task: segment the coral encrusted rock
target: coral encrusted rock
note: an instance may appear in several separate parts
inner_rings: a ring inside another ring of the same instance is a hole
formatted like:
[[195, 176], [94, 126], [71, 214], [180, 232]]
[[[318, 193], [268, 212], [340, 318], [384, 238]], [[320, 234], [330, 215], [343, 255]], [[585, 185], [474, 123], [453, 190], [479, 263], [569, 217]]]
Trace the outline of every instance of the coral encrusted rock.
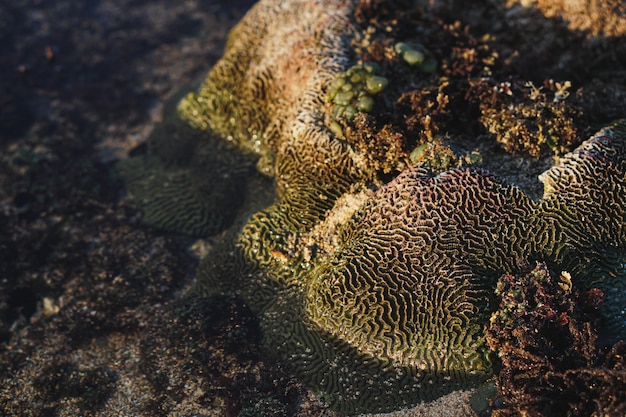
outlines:
[[[336, 232], [339, 237], [334, 254], [317, 257], [314, 267], [298, 276], [306, 290], [303, 320], [327, 339], [335, 341], [334, 349], [360, 356], [363, 364], [383, 359], [391, 362], [379, 367], [396, 369], [402, 376], [400, 383], [385, 379], [382, 385], [404, 393], [393, 401], [430, 400], [459, 387], [470, 386], [490, 375], [491, 365], [482, 331], [492, 308], [495, 283], [500, 274], [516, 271], [520, 260], [544, 260], [571, 272], [575, 283], [583, 288], [597, 287], [612, 295], [603, 317], [612, 334], [624, 336], [626, 318], [623, 311], [626, 289], [623, 265], [626, 240], [626, 176], [626, 125], [622, 122], [598, 133], [541, 176], [546, 190], [543, 198], [534, 202], [517, 187], [503, 183], [484, 171], [470, 169], [450, 171], [434, 176], [417, 167], [408, 169], [374, 194], [352, 219]], [[367, 402], [383, 404], [392, 395], [363, 387], [358, 395], [352, 391], [354, 407]], [[292, 333], [293, 341], [283, 338], [292, 350], [309, 339]], [[310, 355], [306, 362], [324, 362], [322, 356]], [[352, 386], [363, 386], [360, 377], [354, 377]], [[355, 372], [371, 372], [365, 366]], [[330, 386], [342, 385], [340, 379]], [[336, 374], [347, 380], [351, 376]]]
[[[609, 292], [602, 314], [608, 334], [618, 339], [626, 333], [623, 304], [626, 299], [625, 253], [626, 243], [626, 121], [607, 126], [568, 154], [574, 142], [581, 143], [577, 130], [564, 140], [561, 160], [543, 159], [550, 168], [541, 177], [544, 195], [534, 200], [522, 189], [479, 167], [471, 166], [475, 158], [465, 158], [443, 129], [428, 143], [407, 138], [400, 126], [410, 115], [392, 115], [407, 89], [435, 80], [437, 66], [416, 72], [394, 47], [401, 39], [383, 39], [379, 66], [368, 65], [356, 51], [366, 37], [353, 15], [357, 1], [321, 0], [268, 0], [259, 2], [231, 32], [224, 57], [213, 68], [198, 91], [184, 97], [170, 126], [186, 126], [187, 134], [171, 132], [172, 144], [157, 134], [149, 142], [149, 153], [128, 177], [130, 191], [144, 196], [149, 206], [159, 206], [157, 221], [171, 228], [182, 222], [187, 230], [196, 231], [189, 219], [208, 218], [193, 213], [215, 212], [232, 216], [210, 230], [215, 232], [233, 224], [203, 260], [198, 271], [195, 290], [207, 294], [236, 294], [245, 301], [259, 318], [266, 349], [291, 366], [297, 376], [337, 410], [349, 414], [387, 411], [437, 399], [448, 393], [477, 387], [492, 376], [492, 358], [483, 333], [496, 306], [495, 286], [500, 275], [519, 273], [519, 266], [536, 260], [570, 273], [575, 286]], [[386, 86], [376, 90], [376, 103], [359, 107], [349, 93], [339, 99], [331, 92], [339, 80], [353, 89], [355, 69], [375, 68], [377, 80]], [[445, 150], [446, 164], [423, 164], [420, 152], [411, 152], [407, 144]], [[231, 145], [256, 164], [265, 179], [240, 173], [247, 163], [231, 156]], [[337, 117], [335, 105], [353, 105], [354, 117]], [[229, 186], [237, 196], [242, 177], [248, 191], [232, 202]], [[276, 193], [263, 194], [262, 182], [273, 179]], [[390, 147], [371, 155], [383, 135]], [[193, 190], [193, 194], [169, 198], [175, 190]], [[444, 88], [437, 93], [437, 102], [445, 106]], [[212, 199], [210, 210], [204, 208], [202, 194]], [[170, 178], [187, 185], [170, 187]], [[210, 194], [212, 181], [219, 193]], [[178, 168], [183, 176], [170, 177]]]

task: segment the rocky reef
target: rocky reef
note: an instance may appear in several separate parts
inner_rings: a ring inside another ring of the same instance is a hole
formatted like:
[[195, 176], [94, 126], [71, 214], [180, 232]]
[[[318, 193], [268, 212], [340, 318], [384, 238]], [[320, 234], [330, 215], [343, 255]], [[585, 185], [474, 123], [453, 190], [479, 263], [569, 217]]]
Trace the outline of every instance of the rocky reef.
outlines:
[[[266, 350], [288, 364], [299, 377], [335, 409], [346, 414], [390, 411], [481, 385], [494, 374], [494, 359], [484, 333], [496, 305], [496, 289], [500, 276], [525, 272], [524, 265], [538, 260], [571, 277], [572, 286], [582, 291], [598, 290], [605, 294], [598, 325], [606, 342], [626, 336], [626, 177], [626, 122], [593, 119], [582, 89], [570, 95], [571, 82], [546, 80], [541, 88], [514, 72], [513, 57], [501, 58], [487, 35], [477, 39], [457, 23], [442, 23], [433, 11], [399, 2], [269, 0], [258, 2], [230, 34], [223, 58], [213, 67], [198, 91], [188, 94], [148, 140], [148, 154], [123, 161], [120, 170], [147, 221], [161, 228], [201, 236], [222, 233], [221, 239], [201, 262], [193, 291], [206, 296], [230, 294], [242, 298], [259, 319]], [[589, 127], [589, 118], [606, 126], [596, 132]], [[495, 70], [505, 74], [499, 79], [491, 76]], [[256, 162], [257, 173], [248, 168]]]

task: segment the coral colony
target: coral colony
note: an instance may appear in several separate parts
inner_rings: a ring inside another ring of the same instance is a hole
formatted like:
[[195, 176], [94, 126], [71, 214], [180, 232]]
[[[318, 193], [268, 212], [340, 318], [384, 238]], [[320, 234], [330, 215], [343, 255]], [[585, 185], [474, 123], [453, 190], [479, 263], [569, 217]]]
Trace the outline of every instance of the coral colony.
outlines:
[[[528, 264], [542, 262], [558, 272], [565, 270], [575, 288], [605, 291], [604, 326], [607, 337], [622, 337], [626, 332], [624, 258], [626, 239], [626, 122], [618, 122], [602, 129], [584, 142], [576, 125], [576, 109], [567, 101], [565, 83], [542, 90], [543, 97], [519, 95], [521, 81], [508, 84], [491, 80], [468, 63], [475, 56], [429, 52], [428, 41], [405, 31], [400, 39], [393, 31], [374, 37], [354, 20], [355, 1], [263, 0], [231, 32], [223, 58], [213, 68], [198, 91], [187, 95], [149, 139], [149, 155], [124, 161], [120, 169], [146, 220], [157, 227], [202, 236], [226, 231], [223, 238], [203, 260], [198, 272], [196, 289], [206, 294], [230, 293], [242, 297], [259, 317], [267, 349], [292, 366], [297, 375], [336, 409], [348, 413], [387, 411], [434, 399], [454, 391], [478, 386], [493, 375], [492, 357], [484, 332], [496, 307], [496, 285], [501, 275], [523, 273]], [[531, 197], [521, 185], [484, 168], [515, 163], [515, 155], [526, 152], [529, 158], [559, 159], [540, 176], [543, 193]], [[455, 119], [474, 118], [500, 152], [481, 151], [479, 143], [445, 128], [451, 122], [451, 105], [476, 111], [456, 112]], [[446, 96], [447, 86], [453, 84], [469, 93], [467, 98]], [[482, 50], [482, 68], [491, 62], [487, 47]]]

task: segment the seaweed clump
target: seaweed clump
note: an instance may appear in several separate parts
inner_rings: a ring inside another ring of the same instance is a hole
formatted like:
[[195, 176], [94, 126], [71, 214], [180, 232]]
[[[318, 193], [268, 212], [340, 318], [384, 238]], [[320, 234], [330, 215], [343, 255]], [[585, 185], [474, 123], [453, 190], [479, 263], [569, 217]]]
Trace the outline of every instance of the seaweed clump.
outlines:
[[479, 122], [491, 133], [507, 152], [521, 152], [538, 158], [544, 154], [563, 154], [576, 145], [581, 135], [582, 110], [569, 97], [570, 81], [558, 82], [547, 79], [542, 87], [537, 87], [530, 81], [523, 84], [519, 81], [494, 83], [483, 79], [474, 80], [466, 95], [472, 101], [477, 102], [480, 111]]
[[496, 292], [500, 300], [500, 308], [492, 315], [486, 337], [488, 343], [492, 350], [496, 351], [501, 362], [501, 368], [496, 378], [501, 398], [492, 413], [493, 417], [531, 416], [587, 416], [592, 415], [621, 416], [626, 414], [626, 400], [623, 395], [626, 390], [626, 364], [623, 359], [626, 352], [626, 344], [620, 341], [605, 353], [597, 348], [598, 335], [595, 330], [599, 319], [597, 314], [602, 302], [603, 294], [601, 290], [594, 288], [579, 292], [573, 287], [568, 272], [562, 272], [558, 275], [551, 272], [545, 264], [539, 263], [533, 268], [527, 267], [522, 274], [504, 274], [498, 282]]

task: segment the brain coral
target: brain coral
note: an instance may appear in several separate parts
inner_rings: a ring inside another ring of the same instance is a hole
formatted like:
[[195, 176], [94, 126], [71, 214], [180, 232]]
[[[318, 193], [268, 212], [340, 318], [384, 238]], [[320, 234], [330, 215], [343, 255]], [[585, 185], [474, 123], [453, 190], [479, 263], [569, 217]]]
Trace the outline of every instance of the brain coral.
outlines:
[[[417, 166], [407, 170], [377, 192], [339, 232], [336, 252], [317, 260], [316, 265], [300, 277], [306, 286], [305, 320], [327, 338], [336, 340], [338, 345], [350, 346], [364, 358], [386, 358], [414, 379], [406, 378], [403, 382], [414, 398], [430, 400], [458, 385], [485, 377], [490, 367], [482, 331], [489, 313], [496, 281], [501, 273], [517, 271], [523, 260], [543, 260], [573, 273], [574, 281], [582, 287], [599, 287], [612, 296], [604, 316], [615, 334], [625, 335], [626, 318], [623, 309], [626, 291], [623, 271], [626, 216], [624, 206], [626, 195], [626, 123], [620, 123], [601, 131], [540, 177], [546, 187], [542, 200], [532, 201], [518, 188], [501, 182], [486, 172], [473, 169], [455, 170], [432, 176]], [[361, 404], [371, 399], [364, 395], [353, 399]]]
[[176, 120], [167, 120], [155, 129], [148, 142], [150, 156], [133, 158], [122, 161], [118, 166], [118, 170], [126, 182], [128, 191], [141, 206], [145, 220], [161, 229], [180, 232], [196, 236], [203, 236], [213, 234], [222, 230], [232, 222], [237, 209], [242, 203], [247, 177], [250, 171], [250, 163], [237, 153], [228, 144], [213, 137], [202, 136], [196, 131]]
[[[174, 140], [151, 139], [151, 151], [128, 176], [130, 190], [145, 196], [144, 207], [156, 207], [160, 223], [192, 232], [197, 218], [206, 228], [206, 217], [191, 214], [232, 210], [228, 199], [209, 211], [199, 190], [228, 189], [234, 176], [207, 171], [221, 166], [219, 157], [204, 159], [194, 146], [221, 154], [230, 147], [215, 144], [216, 137], [257, 159], [258, 170], [275, 181], [276, 199], [265, 207], [252, 184], [247, 200], [223, 241], [210, 252], [199, 267], [197, 289], [209, 294], [235, 293], [244, 298], [260, 318], [266, 347], [291, 365], [297, 374], [337, 409], [347, 413], [383, 411], [434, 399], [456, 390], [473, 387], [491, 375], [491, 362], [482, 332], [492, 311], [496, 279], [530, 261], [542, 261], [571, 273], [576, 286], [600, 286], [608, 295], [606, 321], [615, 334], [626, 334], [623, 306], [626, 296], [625, 271], [626, 121], [602, 130], [543, 174], [544, 197], [533, 201], [522, 190], [480, 169], [465, 168], [434, 174], [419, 166], [407, 167], [400, 154], [390, 165], [402, 173], [385, 183], [372, 174], [371, 159], [356, 151], [367, 148], [338, 138], [327, 90], [332, 81], [355, 64], [350, 45], [360, 34], [350, 15], [356, 1], [267, 0], [259, 2], [230, 34], [226, 51], [199, 89], [182, 100], [172, 126], [188, 125], [180, 136], [178, 128], [166, 135]], [[181, 198], [171, 199], [168, 177], [183, 169]], [[227, 163], [226, 168], [237, 174], [241, 162]]]

